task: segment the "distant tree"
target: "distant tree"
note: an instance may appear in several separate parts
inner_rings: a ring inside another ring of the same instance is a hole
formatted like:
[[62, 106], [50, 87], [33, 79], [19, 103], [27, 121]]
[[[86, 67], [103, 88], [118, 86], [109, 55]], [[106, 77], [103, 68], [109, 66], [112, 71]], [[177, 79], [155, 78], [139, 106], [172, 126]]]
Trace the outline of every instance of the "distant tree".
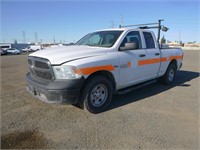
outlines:
[[161, 40], [162, 45], [164, 43], [166, 43], [166, 38], [165, 40], [164, 34]]

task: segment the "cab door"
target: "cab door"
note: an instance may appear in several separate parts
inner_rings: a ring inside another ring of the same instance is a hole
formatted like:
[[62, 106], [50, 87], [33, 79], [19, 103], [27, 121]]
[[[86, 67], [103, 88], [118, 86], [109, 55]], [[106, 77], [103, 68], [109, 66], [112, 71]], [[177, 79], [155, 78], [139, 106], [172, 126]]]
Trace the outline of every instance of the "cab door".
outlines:
[[156, 40], [154, 35], [152, 32], [144, 31], [142, 32], [143, 34], [146, 50], [146, 58], [140, 61], [140, 63], [138, 63], [139, 67], [144, 66], [144, 67], [146, 71], [146, 78], [149, 80], [157, 77], [158, 72], [160, 67], [161, 59], [161, 53], [159, 49], [160, 48], [156, 46], [158, 45], [156, 44], [155, 43]]
[[[147, 73], [145, 69], [143, 68], [146, 66], [138, 66], [138, 62], [141, 60], [145, 59], [147, 55], [147, 53], [146, 49], [143, 48], [141, 40], [141, 36], [139, 31], [129, 31], [131, 32], [127, 33], [120, 45], [118, 51], [120, 72], [119, 85], [119, 89], [122, 88], [136, 84], [141, 82], [144, 81], [147, 75]], [[130, 43], [133, 42], [137, 43], [138, 47], [136, 49], [128, 50], [123, 50], [123, 47], [125, 47], [125, 43]]]

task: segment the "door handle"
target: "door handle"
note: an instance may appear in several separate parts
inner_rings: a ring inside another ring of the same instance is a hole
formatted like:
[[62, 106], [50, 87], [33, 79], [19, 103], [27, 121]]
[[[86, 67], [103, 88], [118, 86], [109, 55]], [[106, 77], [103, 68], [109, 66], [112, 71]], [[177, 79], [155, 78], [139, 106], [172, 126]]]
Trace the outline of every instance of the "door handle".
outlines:
[[160, 55], [160, 53], [155, 53], [156, 56]]
[[139, 57], [145, 57], [147, 55], [143, 54], [140, 54]]

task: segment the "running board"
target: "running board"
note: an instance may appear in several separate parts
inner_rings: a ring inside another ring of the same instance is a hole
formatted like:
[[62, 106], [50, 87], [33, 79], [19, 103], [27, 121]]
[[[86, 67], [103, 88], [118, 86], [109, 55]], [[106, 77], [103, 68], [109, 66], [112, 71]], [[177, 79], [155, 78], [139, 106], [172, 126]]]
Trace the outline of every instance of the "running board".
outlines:
[[155, 79], [153, 80], [151, 80], [143, 83], [137, 84], [133, 86], [127, 88], [121, 89], [116, 91], [115, 94], [117, 94], [122, 95], [120, 94], [125, 94], [132, 91], [143, 87], [157, 82], [157, 80]]

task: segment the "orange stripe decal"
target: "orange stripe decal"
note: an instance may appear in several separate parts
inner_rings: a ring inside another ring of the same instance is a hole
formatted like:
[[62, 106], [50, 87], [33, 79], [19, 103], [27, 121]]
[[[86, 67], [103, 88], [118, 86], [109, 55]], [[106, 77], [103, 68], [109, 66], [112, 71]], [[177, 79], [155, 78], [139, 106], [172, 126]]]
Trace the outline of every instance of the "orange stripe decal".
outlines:
[[167, 61], [167, 58], [165, 57], [163, 58], [161, 58], [161, 62], [163, 62]]
[[85, 68], [81, 68], [80, 71], [83, 73], [81, 74], [87, 75], [91, 74], [97, 71], [104, 70], [113, 71], [114, 69], [115, 68], [111, 65], [107, 65], [105, 66], [98, 66]]
[[177, 59], [182, 59], [183, 57], [183, 55], [179, 56], [172, 56], [168, 59], [170, 60]]
[[131, 62], [126, 63], [128, 64], [128, 67], [131, 67]]
[[[163, 62], [167, 62], [165, 61], [169, 60], [165, 57], [161, 58], [157, 58], [153, 59], [141, 60], [138, 61], [138, 66], [146, 65], [151, 64]], [[169, 57], [169, 59], [170, 61], [174, 59], [182, 59], [183, 58], [182, 54], [181, 56], [173, 56]]]
[[138, 66], [150, 64], [158, 63], [162, 61], [164, 61], [164, 58], [163, 60], [160, 58], [156, 58], [154, 59], [142, 60], [138, 61]]

